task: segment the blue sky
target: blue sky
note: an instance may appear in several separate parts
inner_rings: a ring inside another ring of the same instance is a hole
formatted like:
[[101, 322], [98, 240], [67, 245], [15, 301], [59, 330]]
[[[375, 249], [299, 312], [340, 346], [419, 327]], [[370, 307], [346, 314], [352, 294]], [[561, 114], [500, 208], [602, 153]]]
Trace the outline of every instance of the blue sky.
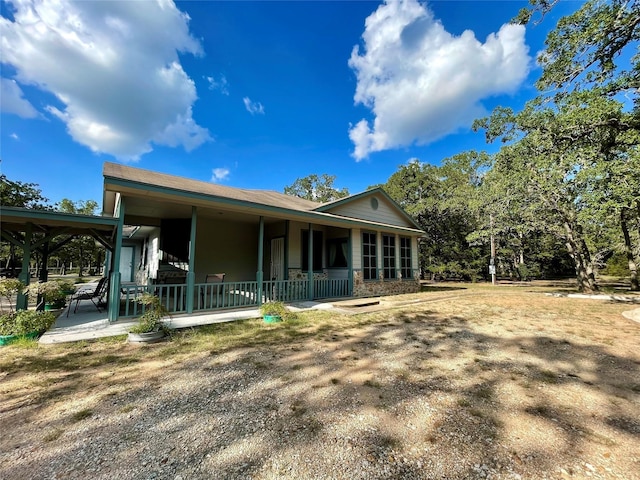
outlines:
[[577, 9], [582, 2], [563, 2], [536, 28], [507, 25], [525, 1], [387, 1], [184, 2], [158, 1], [80, 2], [23, 0], [1, 3], [2, 71], [0, 134], [1, 171], [12, 180], [37, 183], [50, 201], [102, 199], [102, 163], [109, 161], [236, 187], [281, 190], [298, 178], [314, 173], [336, 175], [336, 187], [347, 187], [353, 194], [386, 180], [401, 165], [414, 158], [437, 165], [444, 158], [469, 149], [496, 149], [485, 144], [483, 134], [470, 132], [471, 121], [500, 104], [518, 109], [536, 93], [533, 84], [540, 74], [534, 58], [558, 18]]

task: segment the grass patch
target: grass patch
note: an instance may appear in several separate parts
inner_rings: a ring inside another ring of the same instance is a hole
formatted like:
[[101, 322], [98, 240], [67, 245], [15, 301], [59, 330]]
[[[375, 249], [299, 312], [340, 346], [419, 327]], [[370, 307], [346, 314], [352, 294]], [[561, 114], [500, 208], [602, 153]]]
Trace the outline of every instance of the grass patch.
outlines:
[[382, 387], [381, 383], [375, 380], [371, 379], [368, 379], [364, 381], [363, 385], [368, 387], [375, 388], [380, 388]]
[[90, 409], [83, 409], [81, 410], [76, 412], [72, 414], [71, 419], [74, 422], [79, 422], [93, 415], [93, 411]]
[[42, 439], [45, 442], [52, 442], [58, 439], [64, 432], [63, 430], [58, 428], [55, 428], [45, 434]]

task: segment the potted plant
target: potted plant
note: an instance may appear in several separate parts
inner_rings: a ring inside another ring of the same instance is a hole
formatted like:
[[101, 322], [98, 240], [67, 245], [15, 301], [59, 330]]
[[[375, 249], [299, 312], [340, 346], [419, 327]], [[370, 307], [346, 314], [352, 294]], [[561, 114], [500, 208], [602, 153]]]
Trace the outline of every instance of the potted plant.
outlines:
[[161, 302], [160, 298], [150, 293], [144, 293], [135, 301], [143, 305], [144, 313], [140, 316], [137, 324], [129, 330], [128, 341], [135, 343], [154, 343], [160, 341], [166, 336], [167, 328], [163, 319], [169, 316], [167, 309]]
[[7, 345], [20, 338], [37, 338], [49, 328], [55, 321], [55, 314], [51, 312], [28, 310], [21, 310], [21, 311], [0, 315], [0, 345]]
[[66, 294], [60, 282], [53, 280], [52, 281], [32, 283], [25, 290], [29, 296], [37, 297], [41, 296], [41, 303], [38, 304], [36, 308], [39, 309], [44, 301], [44, 309], [48, 311], [63, 308], [65, 304]]
[[286, 307], [284, 303], [280, 301], [270, 301], [262, 304], [260, 308], [260, 312], [262, 316], [265, 323], [274, 323], [279, 322], [285, 319], [289, 316], [289, 312]]

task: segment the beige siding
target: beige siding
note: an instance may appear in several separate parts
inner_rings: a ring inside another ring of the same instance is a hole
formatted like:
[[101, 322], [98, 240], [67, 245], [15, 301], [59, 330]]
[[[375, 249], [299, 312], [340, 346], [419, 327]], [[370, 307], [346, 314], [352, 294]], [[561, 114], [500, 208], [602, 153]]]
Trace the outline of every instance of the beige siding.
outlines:
[[351, 243], [352, 247], [352, 255], [353, 269], [362, 269], [362, 247], [361, 230], [354, 228], [352, 231]]
[[[299, 222], [291, 222], [289, 232], [289, 269], [300, 269], [302, 261], [302, 230], [308, 230], [310, 224]], [[321, 267], [314, 265], [314, 271], [326, 267], [325, 250], [325, 244], [327, 237], [327, 229], [331, 227], [313, 224], [313, 231], [319, 231], [323, 232], [323, 263]]]
[[416, 271], [419, 267], [418, 256], [418, 238], [416, 237], [412, 237], [411, 241], [412, 269]]
[[220, 273], [226, 273], [225, 281], [233, 282], [238, 281], [254, 281], [256, 277], [258, 253], [258, 221], [254, 224], [248, 223], [238, 223], [198, 218], [195, 261], [196, 269], [196, 283], [204, 282], [207, 274]]
[[[381, 195], [372, 195], [335, 207], [327, 212], [342, 216], [378, 222], [398, 226], [415, 228], [398, 210], [395, 206], [390, 203], [386, 198]], [[371, 203], [372, 198], [376, 199], [378, 203], [378, 207], [374, 210]]]

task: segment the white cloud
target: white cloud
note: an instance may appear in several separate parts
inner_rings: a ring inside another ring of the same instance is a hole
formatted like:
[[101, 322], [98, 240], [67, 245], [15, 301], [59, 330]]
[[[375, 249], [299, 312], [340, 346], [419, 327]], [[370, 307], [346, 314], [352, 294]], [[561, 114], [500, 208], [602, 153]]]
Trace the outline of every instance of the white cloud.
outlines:
[[244, 97], [243, 100], [245, 107], [249, 113], [253, 115], [257, 114], [261, 114], [264, 115], [264, 108], [262, 104], [258, 102], [255, 102], [251, 101], [249, 97]]
[[480, 101], [490, 96], [515, 91], [527, 76], [530, 66], [530, 59], [525, 41], [525, 27], [517, 25], [503, 25], [497, 34], [490, 34], [482, 44], [469, 29], [459, 36], [449, 34], [427, 7], [414, 0], [388, 0], [366, 19], [362, 53], [358, 46], [354, 47], [348, 64], [357, 74], [357, 84], [354, 101], [369, 108], [374, 116], [372, 124], [364, 119], [350, 126], [349, 135], [355, 146], [353, 156], [359, 161], [373, 152], [416, 144], [427, 144], [470, 124], [476, 118], [485, 113]]
[[216, 183], [224, 180], [227, 179], [230, 173], [230, 170], [226, 168], [214, 168], [213, 170], [212, 168], [212, 173], [211, 182], [212, 182]]
[[11, 133], [10, 136], [13, 139], [17, 141], [19, 141], [19, 136], [14, 132], [15, 133]]
[[23, 118], [34, 118], [39, 115], [36, 109], [32, 106], [30, 102], [25, 99], [22, 90], [15, 80], [4, 78], [0, 78], [0, 103], [1, 111], [5, 113], [15, 114]]
[[228, 86], [228, 82], [225, 76], [222, 74], [218, 80], [213, 76], [209, 76], [205, 77], [209, 84], [209, 90], [218, 90], [222, 94], [228, 96], [229, 94]]
[[174, 146], [183, 145], [187, 151], [211, 139], [207, 130], [196, 123], [192, 117], [192, 106], [197, 98], [195, 85], [180, 65], [178, 52], [202, 55], [201, 45], [189, 33], [189, 17], [178, 10], [172, 0], [158, 0], [154, 2], [95, 2], [63, 0], [24, 0], [13, 3], [15, 21], [1, 17], [3, 61], [13, 66], [17, 72], [16, 78], [20, 83], [34, 85], [55, 95], [61, 104], [47, 106], [46, 110], [65, 123], [72, 138], [95, 152], [107, 153], [122, 159], [136, 159], [141, 155], [152, 150], [152, 144]]

